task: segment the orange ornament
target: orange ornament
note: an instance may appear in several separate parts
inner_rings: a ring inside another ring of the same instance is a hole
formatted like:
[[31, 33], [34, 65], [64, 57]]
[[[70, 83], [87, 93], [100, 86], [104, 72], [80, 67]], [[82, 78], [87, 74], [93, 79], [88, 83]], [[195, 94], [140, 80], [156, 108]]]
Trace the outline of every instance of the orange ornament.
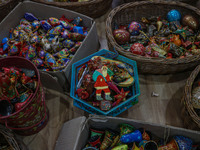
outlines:
[[179, 39], [179, 35], [174, 35], [173, 40], [174, 44], [178, 46], [182, 45], [181, 44], [181, 40]]

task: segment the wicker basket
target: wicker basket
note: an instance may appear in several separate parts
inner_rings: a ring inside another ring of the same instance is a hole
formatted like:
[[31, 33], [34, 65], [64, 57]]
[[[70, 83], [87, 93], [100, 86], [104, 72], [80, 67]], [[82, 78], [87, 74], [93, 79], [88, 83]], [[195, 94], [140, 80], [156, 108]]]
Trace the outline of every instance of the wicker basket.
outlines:
[[9, 14], [7, 13], [11, 13], [9, 12], [22, 0], [8, 0], [5, 2], [0, 4], [0, 21], [1, 21]]
[[90, 17], [95, 18], [99, 17], [106, 13], [111, 6], [112, 0], [91, 0], [84, 2], [49, 2], [45, 0], [33, 0], [31, 1], [39, 2], [44, 4], [51, 5], [67, 9], [75, 11], [83, 14]]
[[[0, 135], [1, 133], [0, 137], [1, 135], [2, 136], [4, 137], [7, 142], [8, 142], [9, 146], [7, 149], [8, 150], [21, 150], [21, 149], [16, 140], [15, 139], [14, 135], [10, 132], [11, 131], [7, 129], [1, 125], [0, 126]], [[1, 137], [1, 140], [3, 141], [2, 137]]]
[[181, 116], [183, 120], [184, 124], [185, 127], [191, 129], [196, 130], [200, 130], [200, 118], [197, 114], [192, 105], [192, 95], [191, 95], [193, 87], [195, 87], [195, 81], [197, 81], [199, 73], [200, 73], [200, 65], [196, 67], [196, 68], [191, 74], [186, 83], [184, 92], [184, 96], [181, 101]]
[[178, 2], [168, 2], [164, 1], [160, 2], [141, 1], [139, 2], [135, 2], [129, 3], [119, 6], [112, 10], [108, 16], [106, 23], [106, 36], [108, 40], [108, 45], [111, 51], [112, 50], [114, 46], [115, 48], [120, 54], [125, 56], [136, 61], [138, 65], [138, 69], [140, 73], [161, 74], [167, 74], [171, 73], [180, 72], [188, 69], [192, 69], [199, 64], [200, 56], [200, 55], [198, 55], [182, 58], [167, 59], [163, 58], [155, 58], [153, 57], [149, 58], [131, 53], [124, 50], [115, 40], [113, 36], [113, 30], [115, 26], [115, 23], [120, 24], [129, 24], [133, 19], [136, 21], [141, 19], [141, 17], [160, 16], [164, 18], [166, 18], [167, 13], [172, 9], [176, 9], [180, 11], [183, 17], [183, 15], [190, 14], [197, 18], [199, 18], [200, 14], [200, 10], [194, 7], [184, 3]]
[[[196, 6], [196, 4], [198, 2], [198, 0], [165, 0], [165, 1], [178, 1], [178, 2], [183, 2], [183, 3], [186, 3], [191, 5]], [[140, 0], [124, 0], [125, 3], [129, 3], [130, 2], [140, 1]], [[156, 1], [156, 0], [153, 0]], [[164, 1], [164, 0], [163, 0]]]

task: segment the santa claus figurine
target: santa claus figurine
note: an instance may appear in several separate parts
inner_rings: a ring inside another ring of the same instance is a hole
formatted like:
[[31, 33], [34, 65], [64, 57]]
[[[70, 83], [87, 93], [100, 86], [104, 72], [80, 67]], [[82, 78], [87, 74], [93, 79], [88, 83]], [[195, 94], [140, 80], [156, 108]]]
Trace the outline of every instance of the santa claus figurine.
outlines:
[[108, 67], [104, 65], [101, 69], [94, 70], [96, 71], [94, 72], [92, 77], [95, 82], [94, 86], [96, 89], [96, 99], [99, 100], [103, 100], [103, 98], [101, 96], [101, 92], [104, 91], [105, 95], [105, 99], [108, 100], [112, 100], [112, 98], [110, 96], [110, 88], [109, 90], [107, 82], [110, 82], [111, 81], [111, 77], [113, 74], [113, 73]]

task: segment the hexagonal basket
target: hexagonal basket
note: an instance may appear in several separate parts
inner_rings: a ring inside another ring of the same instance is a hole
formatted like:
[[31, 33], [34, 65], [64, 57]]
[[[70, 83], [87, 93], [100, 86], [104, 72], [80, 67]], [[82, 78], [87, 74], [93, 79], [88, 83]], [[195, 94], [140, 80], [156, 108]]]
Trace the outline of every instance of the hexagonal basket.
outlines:
[[[103, 49], [77, 62], [72, 65], [71, 85], [70, 95], [73, 99], [73, 105], [89, 113], [93, 114], [109, 116], [116, 116], [118, 115], [132, 106], [137, 103], [138, 103], [138, 97], [140, 94], [139, 82], [137, 66], [136, 62], [125, 57], [120, 55], [117, 56], [116, 55], [116, 53], [114, 53], [108, 50]], [[95, 107], [91, 104], [86, 101], [79, 98], [75, 92], [77, 90], [78, 78], [78, 72], [82, 66], [88, 62], [93, 56], [102, 56], [107, 58], [111, 58], [112, 56], [116, 56], [113, 60], [117, 60], [127, 64], [128, 65], [132, 68], [134, 72], [133, 77], [134, 75], [134, 83], [131, 88], [132, 90], [132, 96], [125, 101], [114, 107], [108, 111], [103, 111], [98, 108]]]

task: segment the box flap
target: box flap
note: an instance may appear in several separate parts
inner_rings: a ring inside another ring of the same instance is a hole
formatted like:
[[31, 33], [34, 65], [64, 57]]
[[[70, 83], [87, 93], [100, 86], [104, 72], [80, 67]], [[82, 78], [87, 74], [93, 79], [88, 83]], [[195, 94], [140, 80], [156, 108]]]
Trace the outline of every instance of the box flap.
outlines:
[[86, 121], [86, 117], [82, 116], [83, 117], [79, 117], [71, 120], [65, 123], [64, 124], [61, 130], [58, 138], [56, 142], [55, 150], [72, 150], [75, 146], [75, 144], [79, 137], [78, 135], [80, 134], [82, 127], [82, 126], [85, 122]]

